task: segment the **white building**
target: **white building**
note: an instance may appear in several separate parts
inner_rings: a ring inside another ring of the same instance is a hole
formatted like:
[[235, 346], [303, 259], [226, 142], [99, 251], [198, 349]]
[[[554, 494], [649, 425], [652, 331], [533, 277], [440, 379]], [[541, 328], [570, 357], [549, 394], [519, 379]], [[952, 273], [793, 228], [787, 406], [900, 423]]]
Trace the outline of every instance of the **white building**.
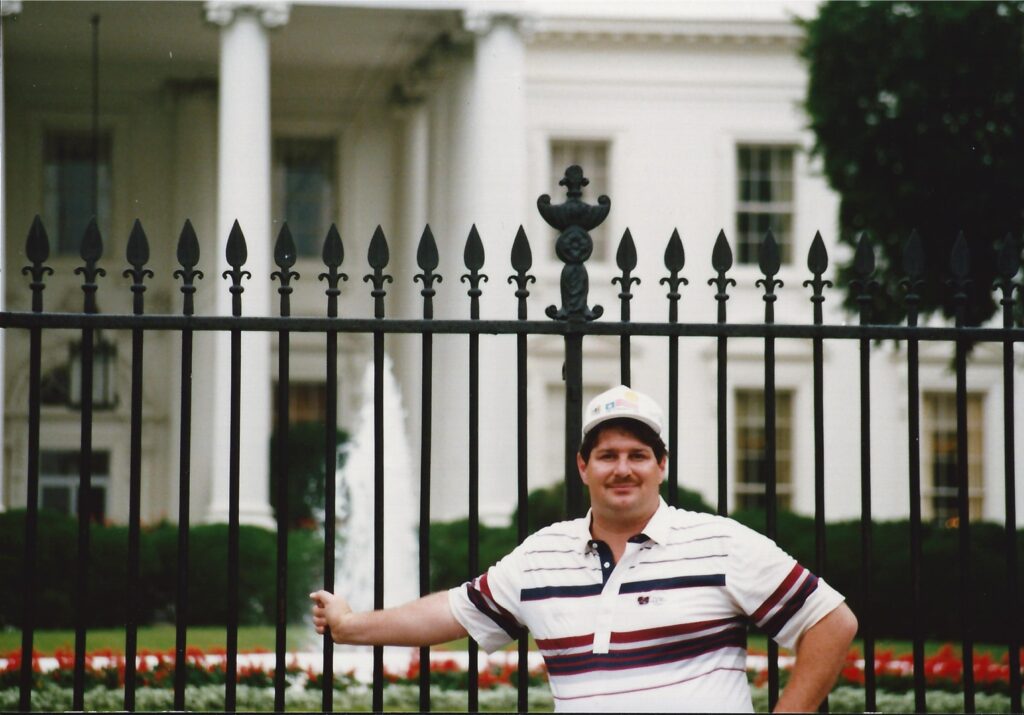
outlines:
[[[676, 227], [687, 251], [680, 321], [715, 322], [710, 248], [723, 228], [735, 254], [729, 321], [759, 322], [764, 318], [755, 243], [770, 223], [784, 245], [777, 322], [811, 322], [806, 251], [819, 229], [836, 264], [837, 200], [807, 152], [812, 143], [801, 108], [807, 74], [796, 53], [801, 33], [792, 18], [814, 13], [813, 2], [473, 2], [469, 0], [276, 2], [21, 2], [3, 1], [3, 300], [6, 311], [29, 310], [24, 241], [34, 213], [42, 214], [52, 244], [44, 306], [49, 310], [81, 311], [79, 232], [91, 208], [87, 195], [92, 109], [92, 15], [99, 15], [100, 222], [105, 241], [98, 304], [102, 312], [131, 312], [124, 252], [132, 221], [140, 218], [152, 247], [146, 312], [181, 313], [174, 246], [187, 217], [202, 241], [197, 314], [231, 314], [223, 246], [235, 218], [249, 241], [244, 315], [277, 314], [271, 250], [281, 219], [287, 217], [301, 252], [292, 314], [325, 315], [319, 246], [330, 222], [337, 221], [345, 247], [342, 317], [372, 316], [366, 249], [376, 224], [382, 225], [391, 247], [388, 316], [417, 317], [422, 313], [414, 251], [428, 221], [442, 254], [435, 318], [469, 317], [461, 250], [474, 222], [487, 251], [482, 318], [515, 317], [509, 250], [521, 222], [533, 246], [532, 319], [557, 300], [560, 264], [534, 202], [540, 193], [562, 196], [556, 184], [566, 164], [581, 163], [592, 182], [589, 198], [610, 194], [613, 206], [590, 262], [590, 302], [604, 305], [607, 320], [618, 316], [614, 247], [628, 226], [639, 252], [633, 319], [665, 320], [664, 247]], [[176, 334], [147, 334], [143, 438], [143, 521], [175, 518], [177, 511], [180, 340]], [[196, 333], [191, 510], [195, 520], [222, 520], [227, 512], [228, 337]], [[872, 468], [875, 518], [896, 518], [908, 514], [907, 374], [905, 350], [883, 344], [872, 349]], [[467, 338], [436, 336], [432, 513], [441, 520], [466, 513]], [[502, 520], [515, 506], [513, 337], [482, 337], [481, 513]], [[825, 345], [827, 518], [854, 518], [860, 512], [857, 344], [831, 340]], [[814, 511], [810, 342], [778, 341], [779, 491], [794, 510]], [[997, 346], [977, 347], [968, 373], [973, 517], [1000, 521], [1004, 513], [1001, 357]], [[45, 332], [41, 503], [70, 509], [76, 487], [79, 411], [68, 405], [73, 331]], [[680, 341], [680, 482], [714, 503], [716, 466], [715, 340]], [[242, 520], [270, 525], [267, 482], [276, 337], [252, 333], [244, 337]], [[762, 435], [762, 342], [736, 339], [729, 342], [729, 492], [732, 507], [757, 500]], [[938, 519], [956, 512], [942, 489], [955, 455], [950, 345], [921, 343], [921, 450], [925, 516]], [[532, 488], [562, 478], [562, 339], [534, 335], [529, 343], [530, 477]], [[94, 433], [100, 508], [113, 521], [127, 519], [130, 336], [106, 330], [115, 348], [112, 408], [96, 411]], [[17, 507], [26, 501], [28, 341], [24, 329], [4, 334], [4, 443], [0, 505]], [[292, 336], [292, 419], [318, 418], [324, 401], [323, 337]], [[419, 338], [387, 337], [403, 391], [410, 442], [419, 448]], [[362, 370], [370, 355], [367, 336], [341, 337], [339, 423], [352, 431]], [[633, 339], [633, 386], [664, 397], [668, 386], [667, 339]], [[587, 338], [584, 369], [586, 396], [618, 382], [618, 339]], [[849, 321], [834, 290], [825, 302], [826, 324]], [[1018, 351], [1016, 404], [1024, 405], [1024, 372]], [[1024, 489], [1017, 489], [1017, 513], [1024, 524]], [[1024, 420], [1018, 419], [1015, 440], [1024, 444]]]

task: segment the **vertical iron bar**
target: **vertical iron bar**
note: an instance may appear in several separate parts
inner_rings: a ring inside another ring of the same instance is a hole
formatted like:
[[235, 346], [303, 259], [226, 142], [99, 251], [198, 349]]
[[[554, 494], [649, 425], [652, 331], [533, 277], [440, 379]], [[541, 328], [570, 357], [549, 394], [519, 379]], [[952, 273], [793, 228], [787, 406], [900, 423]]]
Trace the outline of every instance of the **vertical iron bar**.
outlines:
[[[421, 340], [421, 419], [420, 456], [419, 566], [419, 588], [421, 598], [431, 592], [430, 573], [431, 470], [432, 440], [432, 391], [433, 333], [425, 328]], [[417, 263], [423, 272], [413, 277], [415, 281], [421, 281], [423, 286], [420, 293], [423, 299], [423, 318], [426, 328], [433, 319], [433, 298], [436, 293], [433, 284], [435, 280], [440, 282], [442, 278], [433, 272], [439, 263], [436, 242], [428, 224], [421, 237], [417, 253]], [[419, 651], [419, 708], [421, 712], [430, 712], [430, 646], [422, 646]]]
[[[956, 342], [956, 358], [957, 463], [958, 489], [958, 525], [960, 568], [960, 602], [962, 633], [962, 649], [964, 700], [964, 710], [968, 713], [975, 712], [973, 661], [973, 638], [970, 611], [972, 605], [971, 592], [971, 580], [972, 576], [971, 561], [968, 464], [966, 367], [967, 347], [965, 341], [961, 339]], [[958, 306], [956, 326], [963, 327], [963, 308]]]
[[73, 710], [84, 710], [86, 640], [86, 631], [88, 615], [88, 582], [90, 554], [90, 519], [92, 455], [93, 384], [94, 332], [92, 328], [83, 328], [81, 346], [81, 418], [79, 464], [78, 523], [77, 575], [75, 597], [76, 624], [73, 684]]
[[[667, 495], [669, 504], [675, 507], [678, 503], [678, 420], [679, 402], [678, 398], [679, 382], [678, 362], [679, 358], [679, 343], [677, 334], [669, 337], [669, 427], [668, 431], [669, 467]], [[669, 321], [672, 325], [678, 322], [678, 306], [681, 295], [678, 287], [689, 282], [678, 274], [685, 264], [685, 255], [679, 232], [674, 229], [665, 251], [664, 262], [670, 273], [668, 277], [660, 279], [659, 284], [669, 286], [669, 292], [666, 296], [669, 301]]]
[[234, 327], [230, 335], [229, 466], [229, 514], [227, 567], [228, 605], [226, 641], [225, 711], [234, 712], [236, 708], [238, 618], [239, 592], [239, 539], [240, 439], [241, 347], [241, 330]]
[[[871, 591], [872, 583], [871, 574], [873, 565], [872, 552], [871, 458], [870, 416], [870, 340], [865, 338], [859, 341], [860, 375], [860, 420], [861, 442], [860, 456], [861, 468], [861, 511], [862, 591], [863, 615], [860, 619], [862, 637], [864, 645], [864, 662], [866, 710], [871, 711], [876, 710], [875, 652], [874, 633], [871, 614]], [[866, 322], [862, 314], [861, 325]]]
[[[717, 384], [717, 510], [718, 515], [726, 516], [728, 509], [727, 474], [727, 407], [728, 403], [727, 386], [727, 337], [723, 335], [717, 338], [716, 380]], [[712, 255], [712, 266], [717, 273], [716, 277], [708, 280], [708, 285], [716, 285], [717, 324], [722, 325], [726, 323], [726, 303], [729, 298], [727, 291], [730, 285], [736, 286], [735, 280], [725, 276], [732, 264], [732, 254], [724, 231], [720, 230], [714, 245]]]
[[[1019, 598], [1016, 515], [1015, 476], [1015, 448], [1014, 443], [1015, 425], [1014, 402], [1014, 344], [1011, 339], [1003, 342], [1003, 386], [1005, 515], [1008, 621], [1008, 646], [1010, 673], [1010, 712], [1019, 712], [1023, 711], [1021, 692], [1021, 627], [1019, 611], [1016, 605], [1020, 603]], [[1003, 299], [1003, 327], [1013, 328], [1013, 284], [1011, 275], [1006, 278]], [[1017, 251], [1015, 242], [1009, 244]]]
[[174, 710], [181, 711], [185, 709], [186, 663], [188, 608], [188, 583], [190, 504], [191, 421], [193, 337], [193, 330], [183, 330], [181, 348], [181, 376], [180, 397], [181, 405], [179, 447], [178, 533], [177, 548], [177, 569], [175, 623], [175, 653]]
[[[764, 357], [764, 373], [765, 391], [764, 396], [766, 449], [765, 456], [767, 470], [766, 479], [766, 536], [775, 541], [777, 534], [777, 475], [776, 460], [777, 446], [776, 423], [775, 348], [774, 337], [768, 336], [765, 338]], [[779, 696], [779, 677], [778, 646], [773, 639], [768, 639], [769, 691], [770, 710], [774, 708]], [[766, 323], [773, 322], [773, 304], [769, 302], [766, 306]]]
[[[285, 709], [287, 633], [288, 551], [288, 532], [290, 519], [288, 486], [289, 478], [288, 449], [289, 445], [290, 359], [290, 331], [281, 329], [278, 333], [278, 367], [276, 431], [277, 464], [272, 467], [276, 470], [277, 481], [276, 518], [277, 524], [275, 650], [274, 690], [275, 696], [275, 710], [282, 713]], [[296, 260], [297, 252], [286, 221], [282, 226], [274, 247], [274, 260], [279, 269], [270, 276], [279, 280], [279, 313], [282, 318], [290, 317], [290, 296], [293, 291], [290, 280], [299, 278], [299, 274], [291, 270]]]
[[[333, 593], [335, 588], [336, 507], [336, 489], [337, 451], [336, 437], [337, 421], [337, 331], [331, 330], [326, 333], [326, 405], [324, 454], [325, 480], [325, 502], [324, 589]], [[322, 689], [322, 712], [331, 712], [333, 708], [333, 641], [328, 630], [323, 640]], [[335, 300], [334, 310], [329, 312], [329, 317], [337, 317]]]
[[[631, 272], [637, 266], [637, 256], [634, 242], [628, 227], [624, 232], [616, 254], [616, 263], [622, 274], [612, 279], [612, 284], [618, 283], [620, 287], [618, 297], [620, 301], [620, 320], [624, 323], [630, 322], [630, 303], [633, 297], [631, 290], [632, 284], [640, 284], [640, 279], [631, 276]], [[631, 385], [631, 358], [630, 337], [628, 333], [624, 333], [620, 338], [620, 383], [627, 386]]]
[[[419, 583], [421, 597], [430, 594], [430, 530], [431, 508], [430, 498], [431, 480], [432, 410], [432, 356], [433, 334], [425, 330], [422, 336], [421, 383], [421, 441], [420, 464], [420, 506], [419, 529], [420, 566]], [[430, 712], [430, 646], [425, 646], [420, 648], [419, 694], [421, 712]], [[424, 306], [424, 321], [433, 319], [432, 304]]]
[[[516, 335], [516, 354], [517, 376], [516, 384], [517, 420], [516, 432], [517, 438], [517, 516], [516, 521], [517, 543], [521, 545], [528, 535], [528, 431], [527, 396], [527, 334], [521, 333]], [[514, 241], [511, 253], [511, 262], [516, 274], [508, 277], [508, 283], [516, 283], [517, 319], [524, 321], [528, 318], [527, 299], [529, 295], [528, 284], [536, 279], [527, 273], [532, 266], [532, 253], [524, 229], [520, 226]], [[524, 628], [519, 631], [517, 643], [517, 710], [522, 713], [528, 712], [529, 678], [529, 664], [528, 631]]]
[[566, 325], [567, 331], [565, 337], [565, 371], [564, 375], [566, 396], [565, 409], [565, 473], [567, 518], [571, 519], [583, 516], [582, 486], [578, 473], [576, 462], [582, 428], [582, 346], [583, 336], [574, 321]]
[[[468, 576], [471, 580], [479, 574], [479, 351], [479, 334], [469, 334], [469, 411], [468, 520]], [[469, 272], [460, 278], [469, 284], [468, 295], [470, 299], [470, 320], [477, 321], [480, 317], [479, 299], [482, 293], [479, 286], [481, 280], [487, 280], [487, 276], [479, 273], [484, 263], [484, 250], [477, 228], [472, 225], [464, 250], [464, 262]], [[468, 712], [477, 712], [479, 708], [479, 682], [478, 643], [470, 637], [468, 645]]]
[[[916, 712], [923, 713], [927, 711], [924, 654], [924, 635], [921, 615], [923, 611], [922, 566], [922, 525], [921, 502], [920, 439], [919, 341], [913, 335], [907, 340], [908, 404], [908, 456], [910, 516], [910, 552], [912, 615], [914, 700]], [[916, 328], [918, 324], [918, 288], [924, 284], [920, 279], [920, 244], [917, 235], [913, 234], [906, 245], [904, 262], [907, 277], [903, 282], [908, 291], [906, 298], [908, 327]]]
[[[766, 535], [774, 541], [777, 534], [777, 462], [775, 359], [775, 340], [773, 335], [767, 334], [764, 340], [764, 389], [766, 488]], [[780, 254], [773, 233], [769, 230], [759, 245], [759, 267], [764, 276], [755, 283], [764, 287], [764, 324], [769, 325], [774, 324], [774, 304], [777, 299], [775, 288], [783, 285], [782, 281], [775, 278], [781, 264]], [[778, 646], [774, 639], [768, 639], [769, 710], [774, 710], [779, 694], [779, 679]]]
[[[479, 336], [474, 333], [469, 336], [469, 527], [468, 561], [469, 577], [472, 578], [479, 573], [479, 386]], [[468, 708], [469, 712], [477, 712], [479, 707], [478, 700], [478, 644], [471, 637], [468, 648], [469, 661]], [[474, 321], [479, 318], [478, 307], [474, 301], [471, 317]]]
[[[130, 445], [129, 539], [128, 552], [128, 586], [126, 602], [127, 613], [125, 659], [125, 694], [124, 703], [125, 711], [135, 711], [135, 689], [138, 617], [136, 593], [139, 587], [140, 555], [141, 461], [143, 355], [143, 330], [135, 327], [132, 331], [132, 359], [131, 382]], [[143, 315], [143, 295], [145, 288], [142, 284], [142, 277], [149, 272], [142, 269], [141, 264], [133, 271], [125, 271], [125, 275], [135, 275], [135, 282], [131, 287], [134, 294], [133, 311], [135, 315]]]
[[[22, 657], [19, 684], [19, 711], [30, 712], [33, 683], [33, 663], [35, 616], [38, 586], [36, 571], [38, 532], [39, 460], [41, 357], [41, 329], [33, 326], [30, 330], [29, 380], [27, 481], [25, 532], [22, 571], [24, 575], [22, 586]], [[43, 312], [42, 292], [45, 288], [44, 277], [53, 270], [43, 264], [49, 254], [48, 240], [40, 218], [36, 214], [26, 240], [25, 253], [33, 265], [22, 268], [22, 274], [31, 275], [32, 313]]]
[[[285, 711], [286, 667], [288, 537], [289, 508], [288, 497], [288, 477], [289, 385], [290, 337], [288, 331], [278, 331], [277, 437], [277, 510], [276, 606], [275, 669], [274, 675], [275, 709], [279, 713]], [[287, 317], [289, 311], [282, 310], [282, 317]]]
[[[191, 329], [182, 329], [180, 405], [178, 520], [176, 599], [175, 604], [175, 652], [174, 709], [180, 711], [185, 709], [187, 623], [188, 619], [187, 577], [188, 571], [190, 512], [190, 491], [193, 334]], [[202, 272], [194, 269], [199, 259], [199, 244], [190, 220], [186, 220], [179, 238], [176, 256], [182, 268], [174, 271], [174, 276], [182, 279], [183, 315], [190, 316], [194, 313], [195, 278], [202, 278]]]
[[[815, 571], [820, 578], [825, 576], [827, 551], [826, 546], [824, 458], [823, 360], [823, 339], [817, 336], [812, 342], [813, 382], [814, 456], [815, 536]], [[823, 319], [824, 288], [832, 286], [832, 282], [821, 278], [828, 265], [827, 252], [821, 234], [817, 231], [810, 247], [807, 264], [814, 278], [803, 282], [803, 286], [812, 288], [813, 323], [821, 326]], [[830, 710], [827, 694], [819, 706], [819, 712], [826, 713]]]
[[[41, 328], [33, 327], [30, 331], [28, 445], [27, 490], [24, 552], [22, 573], [24, 574], [22, 606], [22, 657], [20, 677], [19, 710], [26, 713], [31, 709], [31, 695], [33, 687], [33, 651], [35, 620], [35, 605], [37, 598], [36, 560], [38, 532], [39, 452], [41, 357]], [[33, 284], [33, 312], [42, 312], [41, 292], [43, 284], [38, 281]]]
[[[384, 332], [375, 330], [373, 337], [374, 370], [373, 379], [374, 401], [374, 609], [378, 610], [384, 608], [384, 486], [384, 430], [383, 407], [384, 357]], [[375, 713], [383, 710], [384, 663], [383, 658], [383, 647], [376, 644], [373, 648], [373, 683], [372, 708]]]
[[[383, 399], [384, 369], [384, 333], [380, 330], [374, 330], [373, 336], [374, 453], [374, 610], [382, 609], [384, 604], [384, 442]], [[364, 281], [372, 282], [373, 288], [371, 295], [374, 300], [374, 318], [379, 320], [385, 318], [384, 284], [393, 280], [391, 276], [381, 273], [389, 260], [389, 251], [383, 231], [378, 224], [371, 239], [368, 254], [368, 262], [374, 273], [364, 276]], [[373, 651], [372, 709], [376, 712], [382, 711], [384, 679], [383, 647], [375, 644]]]
[[[325, 502], [323, 567], [324, 590], [333, 593], [335, 589], [336, 509], [336, 474], [338, 465], [337, 444], [337, 331], [329, 329], [326, 333], [326, 385], [324, 454]], [[336, 226], [332, 223], [325, 238], [322, 251], [322, 258], [327, 270], [318, 276], [319, 280], [327, 280], [327, 317], [336, 318], [338, 314], [339, 280], [347, 280], [347, 274], [337, 272], [344, 258], [343, 246]], [[321, 679], [321, 703], [323, 712], [333, 712], [334, 657], [333, 640], [329, 630], [324, 633], [323, 643]]]

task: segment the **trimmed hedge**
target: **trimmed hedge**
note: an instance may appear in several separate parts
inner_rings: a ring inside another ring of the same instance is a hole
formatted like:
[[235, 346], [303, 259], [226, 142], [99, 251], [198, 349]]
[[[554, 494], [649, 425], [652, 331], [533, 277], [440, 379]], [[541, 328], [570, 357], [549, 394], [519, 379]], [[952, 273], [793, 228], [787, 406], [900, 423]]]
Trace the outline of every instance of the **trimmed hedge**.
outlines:
[[[71, 517], [44, 510], [39, 513], [37, 572], [39, 588], [35, 608], [37, 628], [67, 628], [74, 627], [77, 568], [77, 521]], [[117, 627], [125, 624], [127, 599], [128, 527], [93, 525], [90, 530], [90, 561], [87, 610], [89, 627]], [[227, 524], [198, 525], [189, 529], [188, 620], [189, 625], [223, 625], [227, 619]], [[177, 525], [165, 523], [143, 528], [140, 535], [140, 582], [130, 596], [141, 624], [174, 620], [177, 571]], [[246, 624], [272, 624], [276, 597], [276, 533], [255, 526], [239, 527], [240, 589], [239, 623]], [[22, 620], [22, 570], [25, 511], [0, 512], [0, 584], [0, 627], [20, 627]], [[323, 542], [314, 531], [294, 530], [289, 533], [288, 570], [288, 617], [296, 621], [306, 614], [309, 588], [320, 580]]]
[[[912, 639], [913, 616], [910, 561], [910, 525], [908, 520], [874, 522], [872, 529], [872, 592], [870, 602], [865, 606], [862, 589], [860, 521], [831, 522], [826, 528], [826, 565], [823, 576], [834, 587], [846, 596], [850, 606], [860, 618], [870, 620], [876, 636], [897, 639]], [[941, 640], [961, 640], [962, 634], [959, 595], [959, 530], [926, 522], [922, 525], [921, 618], [926, 638]], [[1004, 527], [991, 523], [971, 523], [971, 563], [972, 635], [977, 640], [998, 643], [1006, 640], [1009, 609], [1006, 566], [1007, 536]], [[778, 516], [777, 543], [806, 566], [813, 569], [815, 562], [813, 518], [782, 511]], [[733, 514], [733, 518], [759, 531], [764, 532], [765, 516], [762, 511], [744, 511]], [[1016, 532], [1018, 555], [1024, 555], [1024, 530]], [[1024, 584], [1024, 569], [1018, 560], [1018, 583]]]

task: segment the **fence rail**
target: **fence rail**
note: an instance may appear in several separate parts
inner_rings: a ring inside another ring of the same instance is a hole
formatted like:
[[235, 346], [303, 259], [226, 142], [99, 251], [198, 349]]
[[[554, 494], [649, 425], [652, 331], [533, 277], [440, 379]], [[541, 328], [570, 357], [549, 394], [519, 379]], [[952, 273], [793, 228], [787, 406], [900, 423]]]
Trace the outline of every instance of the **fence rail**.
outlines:
[[[87, 499], [92, 478], [93, 372], [98, 329], [131, 330], [129, 589], [137, 587], [139, 578], [143, 357], [147, 332], [180, 333], [180, 420], [174, 709], [186, 709], [185, 681], [191, 467], [193, 338], [196, 330], [230, 333], [230, 419], [226, 710], [235, 711], [239, 588], [239, 460], [242, 333], [257, 331], [278, 333], [278, 425], [288, 425], [290, 334], [321, 333], [325, 336], [326, 425], [337, 425], [338, 334], [372, 335], [375, 455], [374, 484], [375, 607], [383, 607], [384, 475], [383, 385], [385, 336], [408, 333], [421, 336], [419, 590], [428, 593], [434, 335], [466, 335], [468, 343], [469, 577], [479, 571], [479, 424], [480, 336], [516, 335], [516, 451], [519, 540], [527, 536], [527, 338], [531, 335], [561, 335], [565, 343], [565, 462], [567, 510], [572, 517], [582, 513], [582, 494], [575, 467], [576, 436], [581, 429], [583, 337], [603, 335], [620, 337], [620, 379], [631, 383], [631, 337], [667, 337], [669, 359], [667, 440], [671, 454], [678, 453], [679, 339], [716, 338], [717, 450], [717, 510], [727, 509], [727, 413], [728, 339], [753, 338], [763, 340], [767, 535], [777, 536], [776, 411], [776, 340], [812, 340], [815, 545], [815, 571], [826, 574], [823, 345], [826, 340], [858, 341], [859, 373], [862, 599], [865, 603], [873, 589], [871, 487], [871, 341], [892, 340], [906, 343], [910, 517], [908, 557], [912, 578], [915, 708], [925, 711], [924, 624], [918, 616], [923, 597], [922, 584], [919, 345], [923, 340], [955, 343], [959, 560], [965, 710], [974, 711], [972, 614], [971, 539], [967, 465], [967, 354], [970, 343], [1002, 343], [1002, 374], [1007, 594], [1010, 604], [1018, 604], [1014, 454], [1014, 344], [1024, 341], [1024, 328], [1014, 325], [1014, 295], [1021, 251], [1013, 239], [1004, 241], [999, 257], [1002, 327], [965, 327], [968, 273], [967, 243], [960, 237], [951, 255], [949, 283], [957, 308], [954, 326], [919, 326], [917, 308], [924, 279], [921, 240], [912, 235], [905, 253], [907, 325], [872, 325], [870, 311], [875, 257], [867, 236], [860, 239], [853, 266], [859, 311], [857, 325], [824, 325], [828, 256], [820, 234], [814, 237], [807, 259], [811, 324], [775, 323], [780, 256], [774, 237], [766, 233], [759, 251], [764, 319], [759, 323], [731, 323], [727, 320], [732, 252], [724, 233], [718, 235], [712, 255], [717, 320], [713, 323], [679, 323], [679, 304], [687, 282], [682, 239], [673, 231], [664, 254], [667, 321], [632, 322], [630, 308], [637, 251], [628, 229], [618, 249], [619, 321], [596, 322], [604, 308], [589, 305], [586, 262], [593, 247], [588, 233], [605, 219], [611, 202], [604, 196], [594, 206], [581, 201], [582, 170], [571, 166], [566, 173], [567, 201], [554, 206], [546, 194], [537, 201], [542, 216], [557, 232], [556, 253], [563, 262], [560, 305], [547, 307], [545, 321], [527, 317], [533, 254], [522, 227], [513, 242], [508, 280], [518, 305], [516, 320], [480, 319], [485, 249], [474, 226], [467, 239], [464, 257], [469, 319], [433, 318], [438, 248], [428, 226], [417, 249], [422, 318], [386, 318], [389, 247], [379, 226], [370, 243], [365, 277], [373, 303], [373, 318], [338, 318], [344, 249], [333, 225], [324, 242], [325, 317], [291, 316], [290, 304], [297, 250], [285, 224], [274, 247], [279, 304], [277, 317], [243, 316], [245, 280], [258, 280], [243, 269], [248, 249], [237, 221], [226, 243], [231, 316], [195, 316], [200, 244], [189, 221], [184, 224], [177, 248], [182, 311], [177, 315], [144, 313], [149, 246], [140, 222], [134, 224], [126, 251], [133, 305], [132, 314], [99, 314], [96, 301], [103, 241], [93, 221], [81, 243], [83, 307], [80, 313], [44, 311], [49, 246], [45, 229], [37, 216], [26, 241], [31, 311], [0, 313], [0, 328], [29, 332], [28, 452], [25, 535], [21, 587], [24, 607], [20, 710], [30, 710], [34, 632], [43, 623], [36, 611], [39, 489], [41, 344], [43, 330], [80, 330], [82, 360], [75, 657], [73, 709], [83, 709], [90, 551]], [[284, 710], [287, 569], [288, 429], [277, 434], [278, 508], [275, 709]], [[1013, 606], [1006, 629], [1010, 663], [1011, 710], [1021, 711], [1020, 619]], [[324, 587], [334, 589], [335, 495], [333, 479], [325, 479]], [[126, 710], [134, 710], [138, 617], [131, 607], [126, 615]], [[874, 627], [866, 613], [860, 616], [866, 663], [866, 710], [875, 710]], [[322, 707], [332, 711], [332, 643], [325, 637]], [[373, 710], [383, 709], [383, 649], [374, 648]], [[769, 699], [773, 708], [779, 693], [778, 651], [769, 641]], [[477, 710], [476, 643], [470, 642], [469, 710]], [[667, 500], [674, 505], [679, 497], [678, 464], [670, 460]], [[420, 668], [420, 709], [429, 710], [430, 668]], [[335, 449], [330, 429], [322, 452], [327, 475], [334, 474]], [[527, 710], [526, 678], [519, 678], [519, 710]], [[519, 639], [520, 664], [526, 662], [527, 638]], [[421, 663], [429, 662], [429, 648], [422, 648]]]

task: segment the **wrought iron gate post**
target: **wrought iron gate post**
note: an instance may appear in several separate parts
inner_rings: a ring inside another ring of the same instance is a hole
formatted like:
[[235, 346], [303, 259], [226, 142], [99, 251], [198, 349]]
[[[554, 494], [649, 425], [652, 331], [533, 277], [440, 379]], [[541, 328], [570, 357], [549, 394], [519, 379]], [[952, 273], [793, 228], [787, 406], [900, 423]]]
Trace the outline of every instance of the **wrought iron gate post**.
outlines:
[[566, 322], [564, 375], [566, 395], [565, 408], [565, 469], [567, 514], [570, 519], [582, 514], [582, 487], [576, 476], [575, 457], [582, 425], [582, 325], [603, 315], [603, 308], [598, 305], [588, 307], [589, 278], [585, 264], [593, 252], [593, 242], [589, 232], [604, 221], [610, 209], [610, 200], [605, 194], [598, 197], [597, 206], [587, 204], [581, 200], [582, 188], [590, 184], [579, 165], [570, 165], [558, 185], [567, 187], [567, 201], [558, 205], [552, 205], [550, 195], [544, 194], [538, 198], [537, 204], [540, 214], [548, 224], [560, 232], [555, 245], [557, 257], [564, 263], [560, 279], [561, 307], [549, 306], [545, 313], [551, 319]]

